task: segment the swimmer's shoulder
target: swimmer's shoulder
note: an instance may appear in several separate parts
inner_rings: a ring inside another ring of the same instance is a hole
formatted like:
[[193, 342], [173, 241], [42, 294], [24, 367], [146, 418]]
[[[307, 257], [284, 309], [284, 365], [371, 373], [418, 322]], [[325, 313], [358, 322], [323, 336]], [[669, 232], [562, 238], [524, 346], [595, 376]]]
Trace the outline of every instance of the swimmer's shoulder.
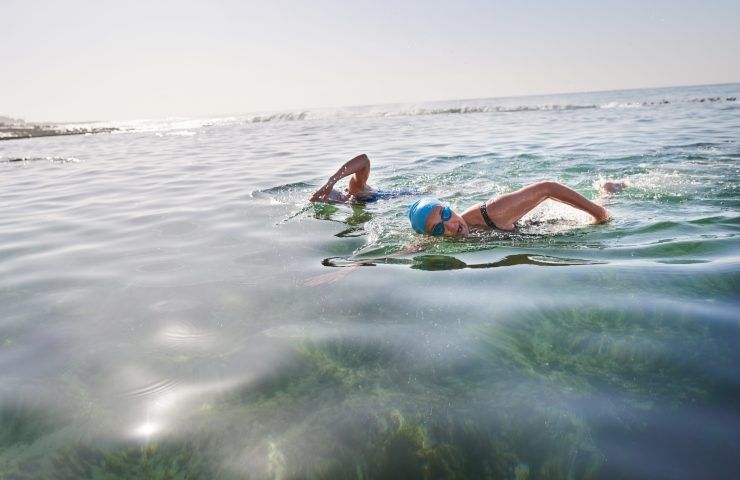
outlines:
[[481, 205], [485, 202], [478, 202], [468, 208], [460, 215], [469, 227], [476, 228], [480, 228], [487, 229], [489, 228], [484, 219], [480, 211]]

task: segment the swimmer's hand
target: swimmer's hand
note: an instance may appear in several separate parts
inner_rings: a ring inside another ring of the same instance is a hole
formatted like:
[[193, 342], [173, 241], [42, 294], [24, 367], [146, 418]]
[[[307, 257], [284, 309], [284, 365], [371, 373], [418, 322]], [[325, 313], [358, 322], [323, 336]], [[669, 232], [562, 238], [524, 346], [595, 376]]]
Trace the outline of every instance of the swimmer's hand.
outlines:
[[[619, 193], [630, 185], [624, 181], [605, 181], [600, 184], [599, 187], [602, 193], [602, 199]], [[607, 209], [599, 205], [600, 211], [592, 214], [596, 221], [593, 223], [600, 224], [607, 223], [613, 219]]]
[[610, 214], [607, 209], [602, 206], [598, 206], [600, 210], [597, 214], [591, 214], [594, 216], [595, 220], [594, 224], [601, 224], [608, 223], [612, 218]]
[[330, 180], [315, 192], [310, 198], [310, 202], [323, 201], [327, 201], [333, 189], [334, 183]]

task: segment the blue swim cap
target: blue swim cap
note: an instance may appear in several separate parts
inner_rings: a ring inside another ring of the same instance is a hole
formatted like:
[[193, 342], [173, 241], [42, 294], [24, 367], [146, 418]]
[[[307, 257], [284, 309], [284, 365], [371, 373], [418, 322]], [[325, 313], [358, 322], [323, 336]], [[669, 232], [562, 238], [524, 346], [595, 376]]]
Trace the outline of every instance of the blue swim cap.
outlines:
[[412, 204], [411, 204], [408, 210], [408, 216], [412, 227], [417, 233], [426, 234], [425, 224], [428, 216], [435, 207], [444, 205], [440, 201], [434, 198], [428, 197], [417, 200]]

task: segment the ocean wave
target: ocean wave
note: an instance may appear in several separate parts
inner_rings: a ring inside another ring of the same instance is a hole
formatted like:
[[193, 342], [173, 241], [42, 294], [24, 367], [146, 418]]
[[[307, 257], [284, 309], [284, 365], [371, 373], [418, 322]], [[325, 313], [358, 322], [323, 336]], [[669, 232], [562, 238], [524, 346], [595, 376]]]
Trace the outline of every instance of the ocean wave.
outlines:
[[540, 105], [501, 106], [497, 105], [469, 106], [464, 105], [458, 106], [432, 108], [428, 107], [416, 107], [393, 109], [374, 109], [353, 111], [345, 109], [329, 111], [307, 111], [285, 112], [270, 114], [262, 114], [246, 117], [243, 121], [247, 123], [262, 123], [278, 121], [296, 121], [314, 119], [351, 117], [384, 117], [459, 114], [492, 113], [509, 113], [533, 111], [555, 111], [600, 108], [596, 105], [590, 104], [582, 105], [560, 104], [546, 104]]
[[287, 112], [263, 115], [256, 115], [246, 120], [246, 122], [251, 123], [263, 123], [277, 121], [293, 121], [304, 120], [308, 118], [311, 113], [308, 111], [301, 111], [297, 112]]
[[[699, 97], [682, 100], [670, 100], [666, 99], [622, 102], [614, 101], [601, 104], [591, 103], [561, 103], [523, 104], [508, 105], [494, 104], [480, 104], [486, 100], [472, 100], [473, 104], [454, 104], [454, 102], [430, 102], [426, 105], [413, 105], [409, 104], [383, 105], [363, 107], [351, 107], [336, 109], [319, 109], [255, 114], [243, 117], [240, 122], [251, 123], [258, 123], [337, 118], [418, 116], [490, 113], [506, 113], [579, 110], [588, 109], [630, 109], [647, 107], [664, 106], [674, 103], [709, 103], [724, 102], [729, 103], [736, 102], [736, 97]], [[428, 104], [441, 103], [447, 105], [432, 106]]]
[[[613, 109], [622, 108], [626, 109], [635, 108], [641, 108], [645, 104], [638, 102], [610, 102], [600, 106], [599, 108], [606, 109]], [[667, 100], [666, 103], [670, 103]]]
[[576, 105], [566, 104], [562, 105], [554, 104], [545, 104], [541, 105], [500, 106], [484, 105], [486, 106], [462, 106], [435, 108], [421, 108], [408, 110], [388, 111], [379, 116], [406, 116], [452, 114], [491, 113], [509, 113], [533, 111], [550, 111], [571, 110], [599, 108], [595, 105]]
[[737, 96], [715, 96], [707, 97], [642, 99], [623, 101], [592, 102], [586, 99], [582, 102], [573, 98], [559, 102], [555, 99], [538, 99], [544, 101], [527, 103], [526, 99], [471, 99], [467, 100], [361, 106], [334, 108], [323, 108], [265, 112], [219, 117], [147, 119], [113, 122], [95, 122], [63, 125], [66, 129], [96, 128], [114, 128], [116, 133], [166, 132], [175, 131], [191, 132], [196, 129], [222, 126], [350, 118], [409, 117], [439, 115], [490, 114], [586, 110], [613, 110], [663, 107], [676, 104], [699, 103], [713, 104], [718, 103], [731, 107], [737, 103]]

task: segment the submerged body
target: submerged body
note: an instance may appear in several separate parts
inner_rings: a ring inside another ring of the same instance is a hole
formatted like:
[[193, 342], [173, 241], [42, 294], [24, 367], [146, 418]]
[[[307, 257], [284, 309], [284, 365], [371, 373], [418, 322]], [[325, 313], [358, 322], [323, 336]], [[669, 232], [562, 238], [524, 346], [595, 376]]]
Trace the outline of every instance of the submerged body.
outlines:
[[346, 189], [343, 193], [333, 188], [326, 201], [334, 203], [344, 203], [363, 204], [376, 202], [381, 200], [411, 195], [417, 195], [420, 193], [418, 190], [410, 189], [384, 190], [380, 189], [373, 189], [368, 186], [362, 193], [352, 194]]

